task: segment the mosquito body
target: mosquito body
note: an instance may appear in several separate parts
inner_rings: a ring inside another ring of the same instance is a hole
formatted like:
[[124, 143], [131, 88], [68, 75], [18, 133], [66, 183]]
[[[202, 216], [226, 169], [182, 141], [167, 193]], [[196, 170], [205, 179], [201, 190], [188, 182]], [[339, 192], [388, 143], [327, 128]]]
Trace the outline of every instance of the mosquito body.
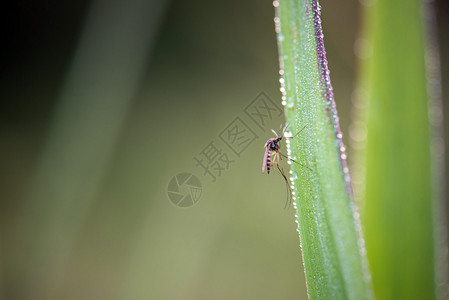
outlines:
[[[291, 204], [291, 188], [287, 177], [285, 174], [281, 161], [283, 157], [289, 159], [285, 155], [281, 153], [280, 148], [281, 144], [280, 143], [282, 139], [290, 139], [295, 137], [305, 129], [304, 127], [295, 135], [291, 137], [285, 137], [285, 133], [288, 126], [286, 126], [283, 131], [282, 135], [280, 137], [272, 128], [272, 132], [277, 136], [275, 138], [271, 138], [266, 142], [265, 147], [265, 151], [262, 168], [262, 173], [264, 173], [266, 169], [269, 175], [272, 165], [277, 167], [273, 169], [276, 171], [283, 177], [286, 183], [287, 189], [287, 201], [285, 207], [290, 206]], [[290, 159], [291, 161], [296, 163], [310, 170], [311, 169], [298, 162], [294, 160]]]
[[280, 153], [280, 141], [285, 137], [281, 136], [280, 137], [272, 130], [276, 135], [278, 137], [274, 138], [271, 138], [266, 142], [265, 147], [265, 152], [262, 169], [262, 173], [264, 173], [266, 168], [268, 175], [270, 172], [272, 164], [272, 160], [271, 159], [274, 152], [274, 158], [276, 158], [276, 153]]

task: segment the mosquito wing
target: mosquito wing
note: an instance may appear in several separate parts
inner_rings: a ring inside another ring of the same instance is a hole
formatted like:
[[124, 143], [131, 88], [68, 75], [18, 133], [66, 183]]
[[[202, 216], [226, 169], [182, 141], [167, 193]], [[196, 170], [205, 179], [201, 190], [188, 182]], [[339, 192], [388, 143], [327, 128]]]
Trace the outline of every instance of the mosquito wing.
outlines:
[[262, 173], [264, 173], [266, 168], [267, 168], [267, 171], [268, 175], [270, 171], [271, 159], [271, 151], [268, 146], [266, 148], [264, 156], [262, 169]]

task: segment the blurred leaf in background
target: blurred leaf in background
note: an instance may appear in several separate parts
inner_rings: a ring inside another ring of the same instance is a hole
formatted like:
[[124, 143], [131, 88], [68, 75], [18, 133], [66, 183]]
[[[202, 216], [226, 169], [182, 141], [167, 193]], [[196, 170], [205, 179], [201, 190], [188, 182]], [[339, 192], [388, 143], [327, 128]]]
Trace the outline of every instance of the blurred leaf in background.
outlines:
[[448, 295], [447, 276], [447, 254], [446, 233], [442, 209], [445, 205], [441, 186], [444, 182], [441, 127], [442, 123], [441, 91], [438, 52], [434, 26], [435, 18], [433, 6], [421, 1], [379, 1], [365, 3], [365, 29], [358, 43], [358, 54], [363, 59], [358, 99], [359, 117], [355, 125], [356, 132], [364, 134], [355, 137], [356, 147], [362, 151], [358, 167], [361, 175], [359, 189], [361, 202], [363, 227], [365, 235], [368, 256], [376, 297], [380, 299], [446, 299]]

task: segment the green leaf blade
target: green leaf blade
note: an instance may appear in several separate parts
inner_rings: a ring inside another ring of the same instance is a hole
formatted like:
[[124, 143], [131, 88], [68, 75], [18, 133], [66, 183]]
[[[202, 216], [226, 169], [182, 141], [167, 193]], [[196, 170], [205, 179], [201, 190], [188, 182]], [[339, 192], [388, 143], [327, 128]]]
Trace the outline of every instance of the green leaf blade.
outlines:
[[311, 299], [372, 299], [372, 293], [369, 280], [369, 273], [365, 261], [357, 211], [353, 202], [346, 160], [346, 156], [331, 86], [323, 42], [319, 4], [315, 1], [279, 1], [276, 29], [278, 36], [282, 80], [281, 86], [287, 121], [291, 126], [293, 134], [306, 127], [299, 137], [291, 140], [291, 158], [308, 167], [292, 164], [292, 187], [296, 197], [297, 216], [309, 297]]

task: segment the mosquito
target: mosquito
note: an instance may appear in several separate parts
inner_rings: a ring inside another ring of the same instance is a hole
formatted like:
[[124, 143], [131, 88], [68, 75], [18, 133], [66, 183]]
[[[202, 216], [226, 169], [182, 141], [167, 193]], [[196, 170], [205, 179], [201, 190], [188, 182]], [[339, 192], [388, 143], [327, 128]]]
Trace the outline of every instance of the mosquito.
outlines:
[[[274, 170], [276, 171], [283, 177], [286, 183], [287, 189], [287, 201], [284, 208], [290, 207], [291, 203], [291, 197], [292, 191], [287, 177], [284, 171], [283, 166], [281, 162], [282, 158], [290, 159], [282, 153], [281, 154], [280, 148], [281, 144], [280, 143], [282, 139], [291, 139], [295, 137], [301, 133], [306, 127], [305, 125], [298, 133], [291, 137], [286, 137], [285, 135], [288, 125], [286, 125], [281, 136], [279, 136], [272, 128], [272, 132], [277, 136], [275, 138], [271, 138], [266, 142], [265, 146], [265, 152], [264, 156], [262, 169], [262, 173], [264, 173], [266, 168], [268, 175], [270, 172], [271, 168], [275, 163], [276, 167]], [[292, 159], [290, 161], [294, 162], [310, 170], [310, 168]]]

